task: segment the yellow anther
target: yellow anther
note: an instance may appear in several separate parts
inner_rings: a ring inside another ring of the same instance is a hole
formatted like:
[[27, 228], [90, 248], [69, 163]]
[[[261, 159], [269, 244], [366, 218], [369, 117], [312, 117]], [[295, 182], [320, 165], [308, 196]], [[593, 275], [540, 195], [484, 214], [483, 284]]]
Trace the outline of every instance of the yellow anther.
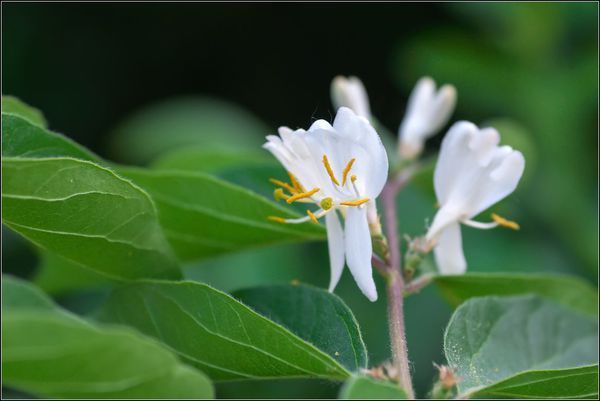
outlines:
[[331, 179], [334, 184], [339, 186], [339, 183], [335, 176], [328, 159], [326, 155], [323, 155], [323, 157], [322, 161], [324, 165], [327, 172]]
[[268, 216], [268, 220], [280, 223], [285, 224], [287, 223], [285, 219], [281, 217], [275, 216]]
[[274, 191], [273, 195], [275, 200], [278, 201], [282, 199], [286, 200], [287, 199], [289, 198], [289, 195], [286, 195], [283, 190], [282, 188], [276, 188]]
[[321, 200], [320, 205], [323, 210], [330, 210], [333, 205], [333, 201], [331, 197], [328, 197]]
[[309, 210], [306, 211], [308, 215], [314, 223], [318, 224], [318, 221], [316, 216]]
[[[356, 159], [354, 158], [352, 158], [347, 164], [343, 171], [342, 184], [342, 186], [345, 185], [347, 178], [349, 172]], [[354, 174], [353, 177], [355, 177]]]
[[296, 178], [292, 173], [288, 171], [288, 174], [290, 178], [292, 185], [296, 191], [297, 192], [302, 193], [300, 192], [305, 192], [304, 188], [302, 186]]
[[519, 224], [513, 221], [508, 220], [492, 212], [491, 216], [494, 221], [499, 225], [503, 227], [509, 228], [515, 230], [519, 230], [520, 228]]
[[291, 204], [293, 202], [297, 200], [306, 198], [310, 197], [320, 190], [319, 188], [315, 188], [307, 192], [299, 193], [298, 193], [290, 197], [286, 200], [286, 202]]
[[292, 194], [293, 194], [297, 193], [296, 189], [289, 185], [289, 184], [279, 180], [272, 178], [270, 178], [269, 181], [275, 185], [279, 186], [286, 189]]
[[353, 183], [357, 180], [357, 176], [355, 175], [351, 175], [351, 176], [350, 178], [352, 183]]
[[371, 199], [367, 198], [362, 198], [364, 199], [360, 199], [352, 201], [340, 202], [341, 205], [350, 206], [359, 206], [369, 201]]

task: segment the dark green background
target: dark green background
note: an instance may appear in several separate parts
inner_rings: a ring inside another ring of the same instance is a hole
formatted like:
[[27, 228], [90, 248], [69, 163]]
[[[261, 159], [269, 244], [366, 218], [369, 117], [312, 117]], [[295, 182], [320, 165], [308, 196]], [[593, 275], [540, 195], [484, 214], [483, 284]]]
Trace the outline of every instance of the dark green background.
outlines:
[[[496, 209], [522, 224], [521, 232], [463, 230], [465, 250], [470, 271], [565, 272], [597, 282], [598, 122], [598, 5], [591, 3], [484, 4], [176, 4], [2, 4], [2, 93], [16, 96], [44, 111], [51, 128], [65, 134], [111, 160], [128, 151], [111, 147], [110, 132], [126, 117], [151, 103], [183, 95], [206, 95], [234, 102], [264, 121], [273, 133], [278, 126], [306, 127], [316, 118], [331, 119], [334, 111], [329, 99], [329, 82], [338, 73], [361, 76], [369, 92], [373, 114], [394, 133], [401, 119], [409, 91], [420, 76], [431, 75], [438, 82], [455, 84], [459, 102], [453, 120], [466, 119], [499, 127], [503, 140], [523, 151], [527, 161], [526, 173], [516, 192]], [[271, 282], [289, 282], [292, 278], [326, 287], [329, 275], [325, 243], [259, 249], [187, 267], [187, 275], [227, 290]], [[442, 363], [441, 338], [451, 310], [432, 287], [407, 301], [408, 342], [417, 392], [425, 394], [435, 373], [431, 362]], [[378, 302], [371, 304], [360, 294], [346, 271], [337, 291], [356, 313], [371, 355], [371, 364], [380, 363], [389, 356], [383, 288]], [[337, 385], [308, 381], [268, 381], [217, 385], [219, 397], [326, 397], [336, 395]], [[429, 183], [408, 187], [399, 198], [400, 226], [404, 234], [419, 235], [434, 212]], [[35, 267], [35, 256], [26, 244], [3, 228], [3, 270], [28, 276]], [[86, 312], [97, 294], [74, 293], [61, 296], [62, 304]], [[442, 135], [428, 142], [428, 153], [433, 153]]]

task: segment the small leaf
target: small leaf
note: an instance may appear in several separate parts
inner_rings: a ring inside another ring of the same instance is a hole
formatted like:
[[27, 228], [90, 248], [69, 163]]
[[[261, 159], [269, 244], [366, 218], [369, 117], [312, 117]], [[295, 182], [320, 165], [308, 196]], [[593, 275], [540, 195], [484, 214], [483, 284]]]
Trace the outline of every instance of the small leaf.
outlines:
[[4, 224], [39, 246], [53, 252], [78, 264], [115, 279], [131, 279], [149, 277], [179, 278], [181, 274], [161, 231], [151, 199], [141, 189], [107, 169], [90, 162], [65, 157], [30, 159], [4, 157], [2, 163], [2, 215]]
[[189, 97], [171, 99], [150, 106], [136, 113], [118, 126], [113, 133], [112, 146], [113, 152], [119, 160], [140, 164], [147, 163], [164, 152], [175, 149], [196, 145], [207, 147], [219, 147], [227, 149], [238, 148], [259, 148], [270, 129], [251, 114], [236, 105], [223, 101], [209, 98]]
[[180, 259], [185, 261], [196, 260], [243, 249], [277, 243], [323, 239], [325, 231], [323, 226], [310, 223], [293, 225], [282, 224], [268, 220], [268, 216], [273, 215], [289, 218], [299, 217], [286, 209], [246, 189], [205, 174], [180, 171], [158, 171], [130, 168], [119, 169], [121, 174], [131, 179], [147, 191], [155, 201], [158, 209], [160, 222], [169, 241]]
[[[565, 380], [564, 372], [556, 372], [560, 370], [580, 368], [597, 363], [598, 347], [598, 329], [597, 322], [572, 310], [540, 297], [525, 294], [525, 296], [501, 297], [493, 296], [469, 299], [456, 310], [446, 330], [444, 344], [446, 358], [459, 379], [457, 386], [460, 394], [466, 396], [482, 393], [496, 386], [508, 394], [512, 385], [527, 384], [519, 387], [515, 396], [543, 397], [543, 389], [551, 385], [557, 392], [555, 396], [560, 398], [573, 396], [571, 384], [560, 387], [555, 380]], [[593, 384], [590, 379], [598, 380], [588, 375], [579, 395], [584, 397]], [[546, 380], [546, 386], [533, 386], [535, 378]], [[572, 376], [581, 383], [582, 376]]]
[[367, 376], [354, 376], [348, 379], [340, 390], [339, 399], [406, 399], [408, 398], [405, 392], [396, 384], [390, 381], [376, 380]]
[[472, 297], [491, 295], [512, 295], [532, 293], [551, 299], [561, 304], [593, 316], [598, 316], [598, 297], [597, 290], [585, 281], [574, 276], [561, 275], [548, 273], [544, 274], [493, 273], [470, 273], [459, 276], [436, 276], [434, 281], [451, 304], [457, 305]]
[[[27, 120], [31, 123], [40, 127], [47, 127], [47, 122], [43, 115], [41, 111], [35, 108], [28, 105], [19, 99], [13, 96], [2, 96], [2, 114], [3, 113], [19, 116]], [[4, 126], [3, 129], [4, 132]]]
[[130, 325], [170, 346], [188, 363], [200, 368], [215, 380], [301, 377], [340, 380], [349, 376], [349, 372], [329, 356], [277, 324], [258, 314], [226, 294], [200, 283], [146, 281], [120, 288], [114, 291], [99, 316], [100, 320]]
[[96, 288], [108, 283], [110, 281], [106, 277], [89, 269], [82, 269], [80, 265], [69, 260], [47, 251], [42, 251], [40, 254], [40, 262], [32, 281], [45, 292], [54, 295], [62, 294], [74, 290], [89, 289]]
[[97, 162], [101, 162], [100, 158], [95, 155], [86, 149], [63, 135], [55, 133], [35, 124], [21, 116], [2, 113], [2, 157], [25, 157], [30, 158], [60, 156], [67, 156], [75, 158]]
[[362, 368], [366, 368], [368, 355], [356, 320], [351, 311], [340, 298], [324, 290], [305, 285], [276, 285], [256, 287], [237, 291], [232, 295], [264, 316], [282, 325], [301, 338], [327, 353], [351, 371], [357, 371]]

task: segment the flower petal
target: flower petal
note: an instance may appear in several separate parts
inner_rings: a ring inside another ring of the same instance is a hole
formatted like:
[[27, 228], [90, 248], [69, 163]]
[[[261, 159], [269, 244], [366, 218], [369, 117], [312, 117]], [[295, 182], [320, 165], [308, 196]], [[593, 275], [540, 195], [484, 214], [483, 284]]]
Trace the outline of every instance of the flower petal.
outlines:
[[346, 260], [349, 268], [358, 286], [365, 296], [372, 302], [377, 300], [377, 290], [373, 279], [371, 262], [372, 254], [372, 247], [369, 229], [367, 219], [367, 208], [349, 207], [346, 212], [345, 229], [345, 244]]
[[434, 250], [435, 257], [438, 268], [441, 274], [448, 275], [456, 275], [465, 273], [467, 266], [462, 247], [462, 242], [460, 224], [456, 222], [447, 226], [441, 233], [439, 237], [438, 242]]
[[345, 251], [344, 238], [344, 234], [337, 212], [333, 211], [325, 215], [327, 231], [328, 245], [331, 274], [330, 278], [329, 291], [333, 292], [338, 283], [342, 273], [344, 265], [344, 257]]
[[331, 95], [333, 104], [336, 108], [343, 107], [347, 107], [353, 110], [358, 115], [371, 120], [371, 115], [368, 96], [365, 88], [361, 80], [353, 76], [347, 78], [342, 76], [338, 76], [333, 79], [331, 86]]

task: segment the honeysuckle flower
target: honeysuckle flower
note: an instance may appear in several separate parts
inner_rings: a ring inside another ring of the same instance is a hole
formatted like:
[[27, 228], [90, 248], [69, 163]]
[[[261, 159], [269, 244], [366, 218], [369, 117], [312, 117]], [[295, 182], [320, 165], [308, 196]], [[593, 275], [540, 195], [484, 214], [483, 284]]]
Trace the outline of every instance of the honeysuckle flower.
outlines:
[[347, 107], [354, 111], [356, 114], [365, 118], [370, 121], [372, 116], [370, 110], [369, 99], [365, 88], [361, 80], [355, 76], [351, 76], [347, 78], [343, 76], [336, 76], [331, 83], [331, 95], [332, 101], [336, 109], [343, 107]]
[[[331, 272], [329, 290], [333, 291], [339, 281], [345, 262], [358, 286], [368, 299], [374, 301], [378, 298], [371, 267], [372, 247], [367, 216], [367, 203], [379, 195], [387, 179], [388, 169], [387, 155], [379, 136], [366, 118], [356, 115], [350, 108], [341, 107], [338, 111], [332, 126], [325, 120], [316, 120], [307, 131], [302, 129], [295, 130], [285, 127], [279, 128], [279, 136], [273, 135], [267, 136], [267, 142], [263, 146], [273, 154], [288, 171], [292, 183], [270, 180], [280, 188], [275, 190], [275, 198], [285, 199], [287, 203], [302, 202], [316, 205], [317, 209], [307, 210], [307, 216], [295, 219], [286, 219], [270, 216], [271, 220], [283, 223], [301, 223], [309, 221], [317, 222], [319, 218], [325, 217]], [[338, 213], [344, 217], [343, 228]]]
[[487, 229], [502, 226], [518, 230], [519, 225], [492, 213], [493, 221], [484, 223], [471, 220], [472, 218], [507, 196], [514, 191], [524, 171], [525, 161], [523, 155], [509, 146], [499, 146], [500, 136], [494, 128], [479, 128], [470, 122], [462, 121], [454, 124], [443, 139], [434, 175], [434, 188], [440, 207], [426, 235], [427, 242], [435, 247], [434, 252], [438, 268], [442, 274], [463, 274], [467, 266], [462, 248], [460, 223], [476, 228]]
[[417, 83], [410, 96], [405, 116], [400, 126], [399, 133], [399, 146], [398, 150], [401, 157], [405, 159], [412, 159], [418, 156], [422, 152], [425, 140], [438, 132], [447, 122], [454, 109], [456, 101], [456, 89], [451, 85], [443, 85], [437, 92], [435, 82], [430, 77], [423, 77]]

